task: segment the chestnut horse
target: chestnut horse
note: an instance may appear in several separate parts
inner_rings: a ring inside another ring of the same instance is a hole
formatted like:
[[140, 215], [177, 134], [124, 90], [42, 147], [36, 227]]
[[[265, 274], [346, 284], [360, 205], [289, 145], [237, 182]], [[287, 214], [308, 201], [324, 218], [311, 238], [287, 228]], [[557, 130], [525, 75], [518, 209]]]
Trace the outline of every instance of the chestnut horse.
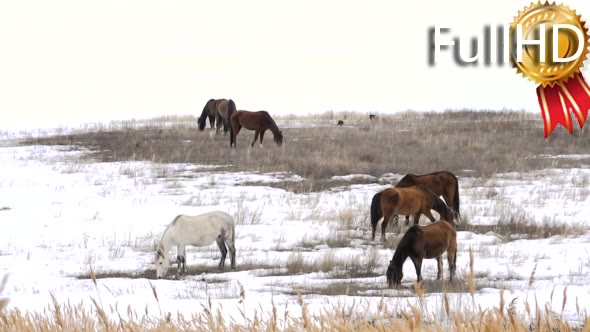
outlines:
[[206, 126], [206, 121], [208, 117], [211, 129], [214, 129], [215, 121], [215, 116], [217, 104], [217, 100], [215, 99], [210, 99], [206, 104], [203, 109], [202, 113], [198, 119], [198, 129], [202, 131], [203, 130], [204, 130]]
[[[459, 194], [459, 187], [457, 177], [452, 173], [445, 171], [439, 171], [423, 175], [409, 174], [405, 175], [395, 186], [397, 188], [404, 188], [419, 185], [424, 185], [427, 187], [438, 196], [442, 196], [449, 207], [452, 207], [455, 213], [455, 219], [460, 219], [459, 204], [460, 206]], [[408, 224], [409, 215], [406, 218], [406, 224]]]
[[446, 203], [424, 185], [413, 186], [415, 187], [403, 188], [388, 188], [374, 195], [371, 206], [372, 241], [375, 239], [375, 234], [378, 222], [383, 216], [383, 221], [381, 227], [382, 232], [381, 238], [384, 243], [386, 239], [385, 234], [386, 227], [395, 214], [407, 215], [414, 215], [414, 223], [417, 224], [421, 215], [424, 214], [434, 223], [435, 219], [430, 211], [433, 209], [440, 214], [440, 218], [454, 224], [454, 215], [452, 210], [445, 204]]
[[236, 147], [236, 138], [241, 128], [244, 128], [255, 131], [254, 139], [251, 144], [252, 147], [260, 135], [260, 144], [262, 147], [263, 137], [266, 130], [270, 130], [273, 134], [275, 143], [279, 146], [281, 146], [283, 141], [283, 136], [277, 125], [268, 112], [264, 111], [252, 112], [251, 111], [239, 110], [234, 113], [231, 118], [230, 137], [230, 147]]
[[421, 270], [422, 260], [436, 258], [438, 267], [437, 280], [439, 280], [443, 277], [442, 272], [443, 268], [442, 255], [446, 250], [450, 274], [450, 279], [452, 282], [456, 268], [457, 234], [455, 228], [449, 223], [445, 221], [440, 221], [424, 226], [416, 225], [409, 228], [400, 241], [391, 260], [386, 273], [387, 281], [389, 288], [399, 288], [403, 275], [402, 267], [406, 259], [410, 257], [415, 267], [418, 282], [422, 281]]

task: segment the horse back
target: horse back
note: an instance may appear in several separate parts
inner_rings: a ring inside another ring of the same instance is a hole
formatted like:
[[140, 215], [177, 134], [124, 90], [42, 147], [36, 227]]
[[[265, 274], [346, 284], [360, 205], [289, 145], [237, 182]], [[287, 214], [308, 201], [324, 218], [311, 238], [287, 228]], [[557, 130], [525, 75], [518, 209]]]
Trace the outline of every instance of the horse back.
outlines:
[[208, 245], [217, 239], [218, 236], [223, 235], [229, 240], [234, 238], [234, 224], [232, 216], [222, 211], [215, 211], [195, 216], [181, 215], [174, 220], [169, 227], [174, 236], [177, 240], [175, 242], [198, 246]]
[[457, 179], [455, 175], [447, 171], [439, 171], [435, 172], [421, 175], [408, 174], [401, 179], [395, 187], [407, 187], [419, 185], [425, 185], [438, 196], [443, 195], [446, 187], [456, 188], [457, 184]]
[[234, 112], [231, 119], [232, 123], [236, 123], [249, 130], [263, 130], [269, 129], [273, 125], [277, 126], [274, 121], [268, 112], [264, 111], [255, 111], [239, 110]]
[[414, 214], [423, 209], [423, 206], [425, 202], [425, 195], [422, 190], [414, 186], [415, 187], [401, 188], [389, 188], [382, 191], [381, 204], [385, 207], [389, 207], [394, 209], [395, 213], [406, 215]]
[[456, 249], [457, 238], [456, 231], [447, 221], [438, 221], [429, 225], [419, 226], [423, 234], [424, 240], [425, 258], [434, 258], [439, 256], [449, 249]]

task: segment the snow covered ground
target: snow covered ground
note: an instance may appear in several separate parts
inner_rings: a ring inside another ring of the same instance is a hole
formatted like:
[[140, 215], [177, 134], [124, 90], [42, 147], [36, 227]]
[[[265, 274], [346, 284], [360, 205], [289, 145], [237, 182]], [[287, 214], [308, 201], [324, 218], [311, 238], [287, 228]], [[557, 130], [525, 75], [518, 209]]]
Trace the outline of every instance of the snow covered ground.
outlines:
[[[89, 163], [78, 159], [83, 152], [69, 147], [17, 146], [14, 135], [5, 133], [0, 148], [0, 275], [9, 274], [8, 285], [1, 296], [10, 297], [9, 306], [24, 311], [42, 311], [48, 307], [53, 293], [59, 301], [90, 304], [93, 297], [125, 317], [130, 309], [158, 316], [167, 312], [190, 314], [211, 303], [239, 321], [257, 314], [270, 315], [271, 307], [296, 315], [300, 295], [310, 310], [318, 312], [327, 306], [366, 303], [375, 310], [381, 301], [393, 309], [412, 303], [431, 313], [443, 310], [442, 281], [436, 282], [436, 260], [424, 260], [423, 269], [425, 284], [425, 301], [420, 303], [412, 287], [416, 277], [413, 265], [406, 260], [401, 290], [389, 290], [385, 280], [385, 271], [393, 253], [392, 247], [370, 241], [369, 206], [373, 194], [387, 186], [376, 184], [346, 186], [323, 192], [297, 194], [265, 185], [279, 181], [301, 181], [300, 176], [284, 173], [262, 174], [221, 172], [208, 165], [162, 164], [142, 162]], [[582, 321], [590, 307], [590, 226], [590, 168], [580, 169], [550, 169], [522, 174], [518, 173], [500, 174], [488, 179], [460, 177], [461, 212], [471, 225], [488, 225], [519, 220], [546, 226], [566, 225], [579, 231], [575, 234], [554, 234], [541, 239], [517, 239], [490, 232], [479, 234], [460, 230], [457, 264], [458, 285], [448, 289], [465, 289], [471, 249], [474, 254], [475, 296], [457, 291], [448, 293], [454, 309], [498, 307], [502, 288], [505, 301], [513, 301], [523, 311], [526, 303], [543, 308], [547, 305], [573, 323]], [[171, 267], [168, 280], [155, 280], [153, 261], [157, 242], [166, 225], [178, 214], [197, 214], [220, 209], [236, 216], [237, 270], [217, 270], [219, 255], [216, 245], [187, 249], [187, 262], [191, 273], [176, 280]], [[387, 236], [391, 242], [398, 236], [395, 228]], [[89, 278], [91, 269], [97, 274], [97, 285]], [[399, 178], [402, 174], [385, 174], [384, 178]]]

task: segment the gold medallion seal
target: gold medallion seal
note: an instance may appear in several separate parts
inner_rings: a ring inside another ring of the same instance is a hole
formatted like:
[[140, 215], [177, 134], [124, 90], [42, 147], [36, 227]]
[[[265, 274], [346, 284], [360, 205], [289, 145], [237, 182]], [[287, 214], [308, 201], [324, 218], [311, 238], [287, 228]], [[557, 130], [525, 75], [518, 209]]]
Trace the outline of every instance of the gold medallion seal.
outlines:
[[[579, 72], [588, 53], [589, 40], [588, 31], [585, 27], [585, 23], [575, 11], [562, 4], [558, 5], [546, 3], [534, 3], [527, 7], [515, 17], [510, 27], [511, 45], [516, 46], [517, 25], [520, 25], [522, 40], [535, 40], [544, 39], [544, 46], [545, 54], [540, 54], [541, 47], [537, 45], [523, 45], [522, 50], [522, 58], [518, 62], [516, 50], [511, 49], [510, 60], [520, 74], [544, 86], [552, 86], [559, 82], [565, 82]], [[556, 25], [568, 25], [576, 28], [584, 34], [582, 39], [571, 29], [561, 28], [557, 30], [557, 40], [553, 40], [553, 31]], [[575, 55], [580, 47], [583, 49], [581, 54], [570, 62], [554, 62], [555, 55], [562, 59], [567, 59]], [[554, 45], [558, 45], [555, 50], [559, 54], [554, 54]]]
[[510, 60], [513, 66], [526, 78], [539, 84], [536, 89], [539, 104], [544, 124], [545, 138], [549, 137], [558, 125], [562, 125], [569, 133], [573, 135], [572, 111], [582, 130], [590, 109], [590, 86], [586, 82], [580, 70], [589, 52], [590, 39], [585, 23], [576, 12], [563, 4], [559, 5], [539, 2], [524, 8], [514, 19], [510, 27]]

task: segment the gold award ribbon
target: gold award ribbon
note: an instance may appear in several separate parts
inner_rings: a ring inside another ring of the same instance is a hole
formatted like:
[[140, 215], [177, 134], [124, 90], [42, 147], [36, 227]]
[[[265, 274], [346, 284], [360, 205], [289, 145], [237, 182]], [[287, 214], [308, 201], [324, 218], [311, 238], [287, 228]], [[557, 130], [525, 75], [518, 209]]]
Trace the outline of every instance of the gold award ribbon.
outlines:
[[510, 59], [513, 66], [525, 77], [539, 84], [536, 90], [544, 125], [544, 134], [547, 139], [559, 123], [572, 134], [573, 129], [570, 111], [574, 113], [581, 130], [587, 117], [590, 106], [590, 87], [585, 81], [580, 71], [589, 51], [590, 39], [585, 23], [575, 11], [566, 6], [539, 2], [524, 8], [514, 19], [510, 27], [511, 46]]

